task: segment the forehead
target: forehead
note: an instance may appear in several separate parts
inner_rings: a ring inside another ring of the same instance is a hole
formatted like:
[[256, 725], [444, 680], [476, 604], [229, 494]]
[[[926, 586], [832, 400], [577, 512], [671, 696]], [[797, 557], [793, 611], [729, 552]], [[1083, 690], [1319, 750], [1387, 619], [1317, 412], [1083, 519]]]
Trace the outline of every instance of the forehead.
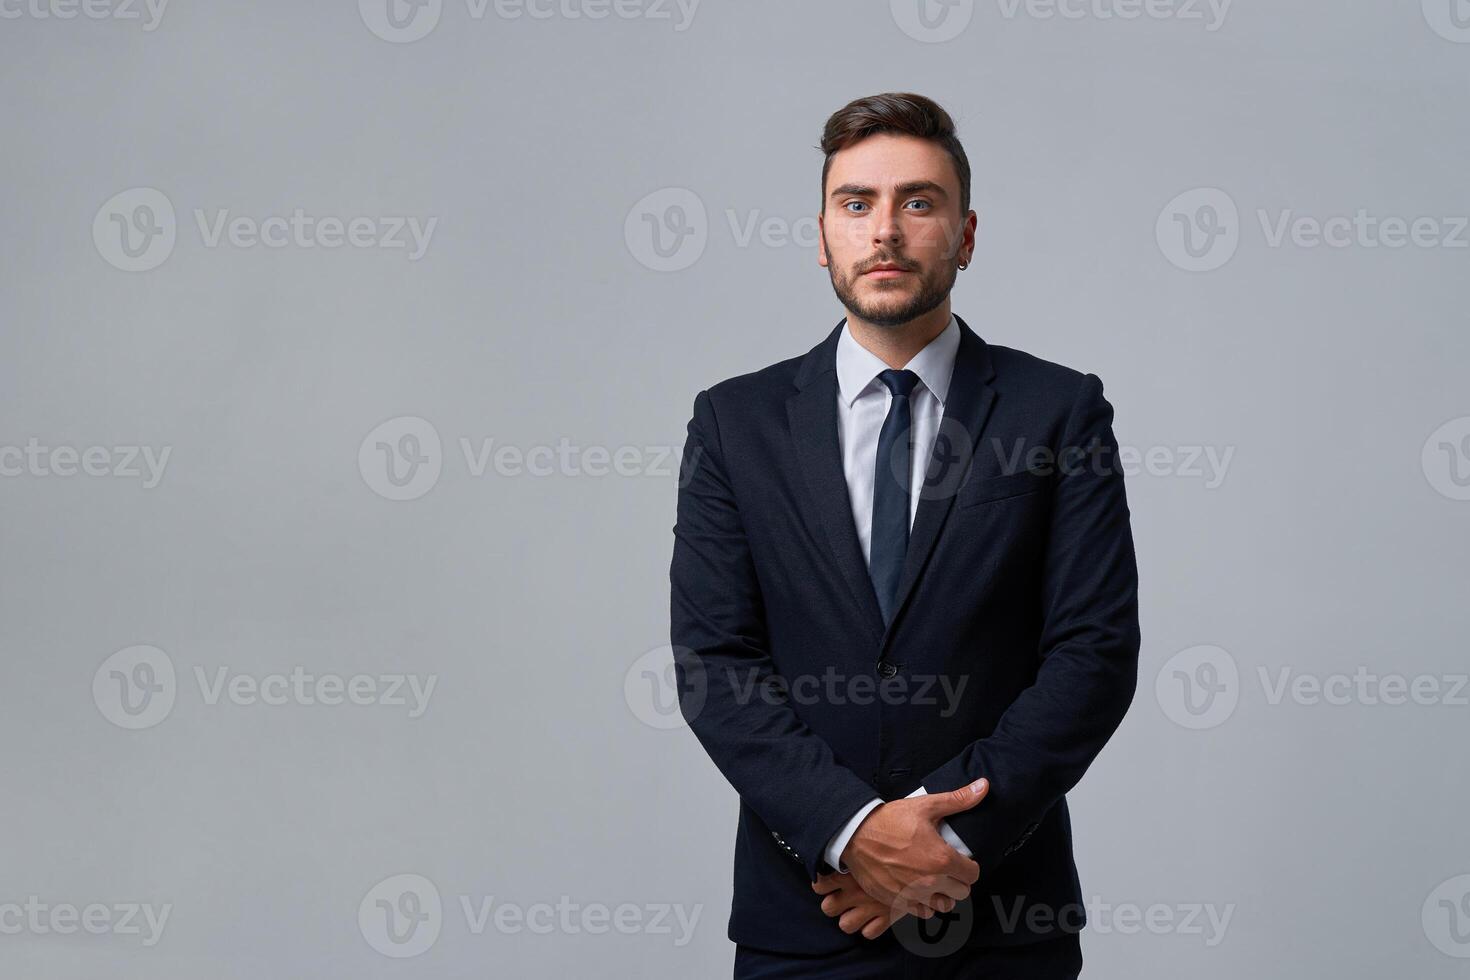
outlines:
[[932, 180], [958, 194], [958, 178], [948, 153], [935, 142], [906, 135], [885, 133], [870, 136], [833, 154], [828, 172], [828, 190], [847, 183], [857, 183], [876, 187], [880, 193], [890, 191], [895, 185], [914, 180]]

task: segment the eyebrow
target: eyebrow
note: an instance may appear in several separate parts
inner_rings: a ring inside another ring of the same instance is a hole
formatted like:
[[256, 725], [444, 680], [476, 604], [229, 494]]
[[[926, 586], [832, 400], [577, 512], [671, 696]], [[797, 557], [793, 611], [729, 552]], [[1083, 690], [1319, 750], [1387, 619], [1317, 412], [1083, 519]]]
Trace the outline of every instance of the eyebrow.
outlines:
[[[897, 185], [894, 189], [900, 197], [915, 193], [926, 192], [945, 198], [949, 196], [942, 186], [932, 181], [918, 180]], [[875, 197], [878, 192], [875, 187], [853, 183], [846, 183], [830, 191], [829, 198], [844, 196]]]

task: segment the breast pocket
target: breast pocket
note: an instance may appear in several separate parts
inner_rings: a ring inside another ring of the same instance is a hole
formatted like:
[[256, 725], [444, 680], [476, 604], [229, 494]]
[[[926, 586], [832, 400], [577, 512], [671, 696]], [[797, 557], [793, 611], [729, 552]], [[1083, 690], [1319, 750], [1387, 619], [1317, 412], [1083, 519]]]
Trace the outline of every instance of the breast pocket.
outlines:
[[968, 482], [958, 491], [957, 504], [960, 509], [975, 507], [1000, 501], [1040, 493], [1050, 485], [1050, 478], [1027, 470], [1016, 473]]

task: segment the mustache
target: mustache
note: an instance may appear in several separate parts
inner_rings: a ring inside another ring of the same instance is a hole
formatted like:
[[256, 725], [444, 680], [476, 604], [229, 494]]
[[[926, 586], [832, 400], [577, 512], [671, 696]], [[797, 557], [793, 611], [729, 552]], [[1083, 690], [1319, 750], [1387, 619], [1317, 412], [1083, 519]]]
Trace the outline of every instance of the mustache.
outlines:
[[904, 271], [912, 272], [917, 270], [911, 264], [895, 258], [886, 258], [880, 257], [875, 259], [863, 268], [859, 270], [859, 275], [866, 274], [881, 265], [893, 265]]

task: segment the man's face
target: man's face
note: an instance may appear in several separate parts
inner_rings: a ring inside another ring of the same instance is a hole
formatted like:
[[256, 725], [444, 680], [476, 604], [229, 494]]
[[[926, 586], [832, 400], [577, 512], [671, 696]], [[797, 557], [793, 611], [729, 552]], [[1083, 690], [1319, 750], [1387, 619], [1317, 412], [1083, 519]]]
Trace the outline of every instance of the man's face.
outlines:
[[885, 327], [898, 327], [938, 307], [950, 293], [956, 277], [958, 261], [972, 252], [975, 214], [960, 215], [958, 178], [949, 155], [934, 142], [907, 136], [879, 133], [840, 151], [832, 157], [820, 225], [819, 264], [828, 267], [834, 290], [846, 309], [866, 322]]

